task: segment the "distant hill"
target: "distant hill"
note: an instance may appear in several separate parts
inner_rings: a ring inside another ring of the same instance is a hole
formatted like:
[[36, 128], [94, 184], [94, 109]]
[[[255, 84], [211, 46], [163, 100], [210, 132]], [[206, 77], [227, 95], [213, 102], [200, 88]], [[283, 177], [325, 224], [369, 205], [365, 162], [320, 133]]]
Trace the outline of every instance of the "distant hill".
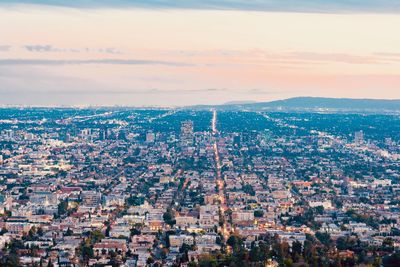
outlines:
[[292, 111], [321, 111], [344, 112], [374, 112], [379, 113], [396, 112], [400, 112], [400, 100], [369, 99], [332, 98], [314, 97], [296, 97], [287, 99], [268, 102], [244, 103], [229, 103], [217, 106], [197, 106], [193, 108], [204, 109], [214, 108], [222, 110], [234, 110], [243, 109], [259, 111], [261, 110]]
[[232, 101], [224, 103], [223, 105], [239, 105], [250, 104], [259, 103], [255, 101], [250, 101], [250, 100], [248, 101]]
[[249, 105], [243, 105], [253, 108], [272, 108], [295, 109], [323, 109], [346, 110], [391, 110], [396, 110], [400, 111], [400, 100], [367, 99], [357, 99], [335, 98], [307, 97], [297, 97], [288, 99], [269, 102], [262, 102]]

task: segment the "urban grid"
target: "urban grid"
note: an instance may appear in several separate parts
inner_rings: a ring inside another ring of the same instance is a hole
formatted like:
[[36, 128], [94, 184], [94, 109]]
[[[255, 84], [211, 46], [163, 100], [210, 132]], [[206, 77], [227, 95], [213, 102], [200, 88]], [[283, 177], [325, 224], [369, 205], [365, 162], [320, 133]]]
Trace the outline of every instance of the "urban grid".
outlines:
[[320, 112], [273, 112], [238, 110], [234, 111], [213, 109], [51, 108], [2, 108], [0, 112], [0, 266], [356, 266], [399, 266], [400, 232], [400, 117], [393, 115], [328, 113]]

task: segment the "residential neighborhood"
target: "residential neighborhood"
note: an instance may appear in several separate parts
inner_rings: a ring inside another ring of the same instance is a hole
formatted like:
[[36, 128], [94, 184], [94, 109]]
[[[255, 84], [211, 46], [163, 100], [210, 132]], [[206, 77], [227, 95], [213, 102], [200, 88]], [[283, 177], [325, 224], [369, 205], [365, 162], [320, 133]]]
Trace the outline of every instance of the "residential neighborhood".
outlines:
[[[0, 214], [1, 266], [238, 266], [242, 264], [249, 266], [392, 266], [390, 262], [399, 262], [400, 238], [400, 143], [397, 117], [371, 115], [368, 125], [360, 115], [345, 115], [202, 110], [115, 109], [52, 109], [44, 111], [40, 109], [0, 110]], [[379, 128], [380, 122], [389, 125], [384, 133]], [[351, 127], [342, 125], [341, 120], [351, 121]], [[338, 123], [329, 123], [325, 120], [333, 117]]]

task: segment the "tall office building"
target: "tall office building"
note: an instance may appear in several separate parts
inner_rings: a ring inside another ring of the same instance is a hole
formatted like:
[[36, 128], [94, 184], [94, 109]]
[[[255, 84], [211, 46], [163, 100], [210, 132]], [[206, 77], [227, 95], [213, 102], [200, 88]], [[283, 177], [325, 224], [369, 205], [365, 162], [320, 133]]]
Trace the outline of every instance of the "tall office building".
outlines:
[[359, 131], [355, 133], [355, 137], [354, 141], [356, 145], [357, 144], [359, 145], [364, 143], [364, 135], [363, 131]]
[[101, 128], [99, 134], [99, 139], [102, 140], [107, 140], [108, 138], [108, 130], [105, 126], [104, 128]]
[[187, 120], [189, 121], [183, 121], [181, 124], [181, 136], [180, 136], [182, 144], [191, 144], [193, 143], [194, 133], [194, 126], [193, 121]]
[[118, 134], [118, 140], [127, 140], [127, 134], [126, 130], [120, 130]]
[[65, 142], [68, 143], [71, 141], [71, 134], [69, 133], [68, 132], [65, 136]]
[[7, 139], [12, 139], [14, 137], [14, 133], [13, 130], [4, 130], [4, 137]]
[[235, 135], [233, 138], [233, 145], [236, 147], [240, 147], [241, 143], [241, 135]]

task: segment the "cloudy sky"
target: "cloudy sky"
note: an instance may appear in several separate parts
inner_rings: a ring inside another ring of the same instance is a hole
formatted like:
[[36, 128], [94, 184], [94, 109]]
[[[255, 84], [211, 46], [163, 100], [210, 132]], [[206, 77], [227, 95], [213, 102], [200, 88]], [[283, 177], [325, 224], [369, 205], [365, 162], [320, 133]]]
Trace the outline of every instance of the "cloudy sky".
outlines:
[[265, 101], [296, 96], [319, 96], [365, 98], [400, 98], [400, 1], [396, 0], [342, 0], [338, 1], [314, 0], [126, 0], [86, 0], [82, 1], [58, 0], [47, 1], [31, 0], [1, 0], [0, 5], [0, 104], [39, 105], [123, 105], [140, 106], [161, 105], [219, 104], [224, 102], [244, 100]]

